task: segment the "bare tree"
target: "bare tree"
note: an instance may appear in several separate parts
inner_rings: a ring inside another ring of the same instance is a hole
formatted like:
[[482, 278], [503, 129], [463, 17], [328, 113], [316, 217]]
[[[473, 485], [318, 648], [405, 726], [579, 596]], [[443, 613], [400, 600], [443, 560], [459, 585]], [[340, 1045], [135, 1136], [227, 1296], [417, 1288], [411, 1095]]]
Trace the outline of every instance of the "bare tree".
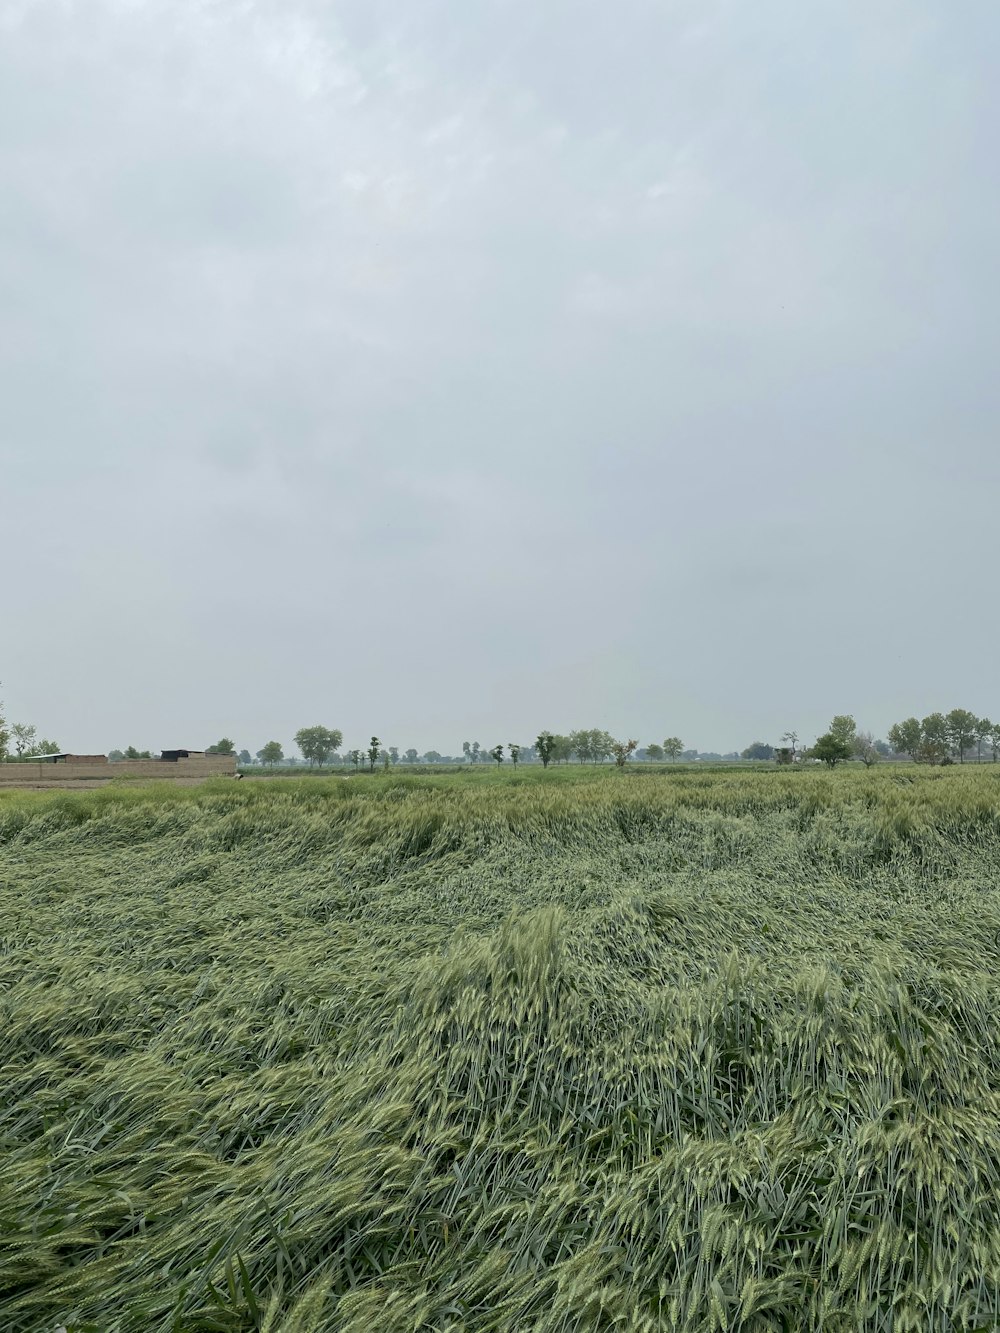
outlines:
[[866, 768], [870, 768], [880, 760], [881, 756], [872, 733], [867, 731], [862, 731], [855, 734], [853, 745], [855, 754], [862, 762]]

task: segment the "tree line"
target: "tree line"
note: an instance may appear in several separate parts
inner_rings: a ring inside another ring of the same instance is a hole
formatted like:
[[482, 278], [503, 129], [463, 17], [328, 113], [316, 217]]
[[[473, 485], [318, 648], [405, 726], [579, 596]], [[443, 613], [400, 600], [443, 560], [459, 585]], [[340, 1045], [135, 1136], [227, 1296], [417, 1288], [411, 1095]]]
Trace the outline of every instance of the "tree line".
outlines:
[[911, 717], [893, 725], [888, 732], [889, 741], [897, 753], [907, 755], [917, 763], [940, 764], [957, 761], [964, 764], [966, 755], [975, 748], [978, 763], [982, 761], [984, 741], [989, 746], [993, 763], [997, 762], [1000, 751], [1000, 725], [967, 709], [956, 708], [947, 713], [935, 712], [920, 720]]
[[55, 742], [44, 737], [40, 738], [35, 725], [24, 723], [8, 723], [5, 716], [3, 704], [0, 700], [0, 762], [5, 762], [13, 756], [16, 760], [29, 760], [33, 758], [60, 753], [60, 746]]

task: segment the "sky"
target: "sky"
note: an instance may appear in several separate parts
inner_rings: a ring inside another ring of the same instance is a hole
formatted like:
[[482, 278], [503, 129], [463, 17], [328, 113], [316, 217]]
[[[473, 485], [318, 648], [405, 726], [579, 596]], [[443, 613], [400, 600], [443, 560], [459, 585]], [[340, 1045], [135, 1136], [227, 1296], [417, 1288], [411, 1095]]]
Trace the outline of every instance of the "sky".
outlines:
[[839, 712], [881, 735], [898, 718], [959, 706], [1000, 716], [995, 585], [1000, 551], [998, 413], [1000, 10], [992, 0], [616, 0], [2, 0], [0, 17], [0, 693], [8, 715], [75, 751], [205, 745], [227, 735], [251, 751], [315, 722], [342, 729], [348, 749], [376, 733], [387, 744], [446, 752], [594, 725], [642, 743], [677, 734], [693, 749], [730, 751], [794, 728], [809, 741]]

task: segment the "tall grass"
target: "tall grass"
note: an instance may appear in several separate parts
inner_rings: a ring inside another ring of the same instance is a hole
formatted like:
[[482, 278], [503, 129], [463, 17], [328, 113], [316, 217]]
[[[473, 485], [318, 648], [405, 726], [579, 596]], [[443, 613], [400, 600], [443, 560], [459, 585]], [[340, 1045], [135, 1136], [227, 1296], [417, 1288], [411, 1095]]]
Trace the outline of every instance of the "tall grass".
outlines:
[[1000, 1327], [1000, 984], [998, 980], [1000, 780], [993, 772], [886, 772], [878, 773], [565, 773], [293, 781], [0, 796], [0, 1142], [0, 1329], [79, 1333], [491, 1330], [968, 1330]]

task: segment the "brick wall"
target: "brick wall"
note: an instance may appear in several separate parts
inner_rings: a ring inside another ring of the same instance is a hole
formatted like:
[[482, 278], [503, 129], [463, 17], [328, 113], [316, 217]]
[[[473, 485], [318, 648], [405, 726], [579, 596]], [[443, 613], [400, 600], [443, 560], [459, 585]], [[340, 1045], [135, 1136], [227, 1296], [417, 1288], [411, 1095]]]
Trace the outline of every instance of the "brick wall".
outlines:
[[180, 759], [175, 762], [164, 762], [157, 760], [127, 760], [107, 765], [99, 770], [93, 762], [0, 764], [0, 787], [29, 784], [60, 783], [80, 779], [109, 781], [117, 777], [142, 777], [159, 780], [172, 780], [205, 778], [222, 774], [235, 774], [237, 762], [233, 756], [212, 755], [196, 758]]

